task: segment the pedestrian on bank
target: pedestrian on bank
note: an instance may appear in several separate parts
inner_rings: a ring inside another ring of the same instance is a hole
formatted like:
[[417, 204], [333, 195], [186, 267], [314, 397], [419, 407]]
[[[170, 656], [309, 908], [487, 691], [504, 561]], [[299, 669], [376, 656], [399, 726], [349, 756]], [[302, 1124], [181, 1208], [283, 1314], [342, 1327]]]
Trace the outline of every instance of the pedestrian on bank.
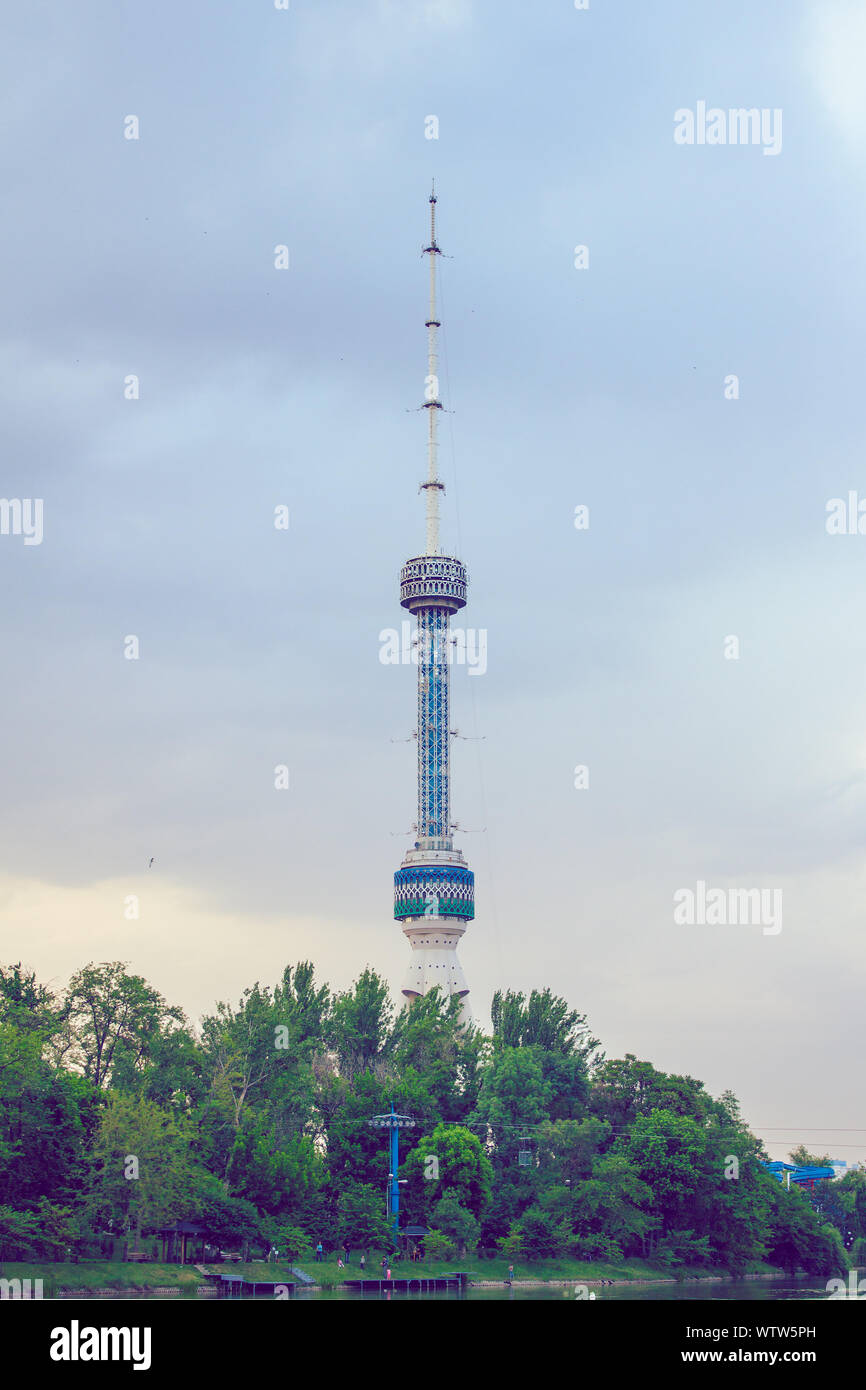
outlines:
[[366, 1265], [366, 1256], [362, 1253], [360, 1260], [360, 1269], [363, 1277]]
[[508, 1277], [507, 1281], [509, 1285], [513, 1283], [514, 1266], [511, 1263], [508, 1268]]
[[322, 1262], [323, 1256], [323, 1246], [320, 1240], [316, 1248], [316, 1262]]

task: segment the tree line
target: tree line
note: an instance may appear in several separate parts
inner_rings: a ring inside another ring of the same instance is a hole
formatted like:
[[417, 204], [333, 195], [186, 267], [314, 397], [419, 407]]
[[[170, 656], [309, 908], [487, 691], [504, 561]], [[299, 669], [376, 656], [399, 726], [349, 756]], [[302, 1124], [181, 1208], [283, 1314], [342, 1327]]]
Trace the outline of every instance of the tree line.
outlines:
[[179, 1219], [199, 1222], [223, 1248], [302, 1254], [314, 1246], [383, 1249], [391, 1244], [385, 1204], [388, 1165], [385, 1132], [370, 1125], [370, 1117], [393, 1109], [416, 1122], [401, 1134], [401, 1222], [425, 1225], [427, 1255], [444, 1258], [475, 1251], [532, 1260], [565, 1256], [613, 1263], [637, 1257], [665, 1270], [712, 1265], [736, 1273], [759, 1261], [830, 1278], [848, 1268], [847, 1247], [866, 1252], [866, 1171], [857, 1168], [815, 1198], [785, 1189], [761, 1167], [762, 1143], [748, 1131], [731, 1092], [713, 1100], [699, 1080], [661, 1072], [632, 1055], [608, 1060], [581, 1015], [549, 990], [495, 994], [490, 1035], [459, 1027], [459, 1002], [434, 991], [395, 1013], [386, 983], [369, 967], [346, 992], [318, 983], [311, 962], [288, 966], [276, 986], [248, 986], [235, 1006], [221, 1001], [198, 1028], [123, 962], [89, 963], [57, 994], [20, 964], [0, 968], [0, 1260], [99, 1258], [140, 1249], [150, 1233]]

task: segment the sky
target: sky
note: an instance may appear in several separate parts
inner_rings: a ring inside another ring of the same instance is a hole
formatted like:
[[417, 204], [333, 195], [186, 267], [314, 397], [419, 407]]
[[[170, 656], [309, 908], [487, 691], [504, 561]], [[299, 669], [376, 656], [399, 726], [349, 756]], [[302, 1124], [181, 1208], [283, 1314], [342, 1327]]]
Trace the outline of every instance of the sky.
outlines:
[[[3, 766], [0, 961], [22, 960], [59, 989], [87, 961], [123, 959], [195, 1020], [302, 958], [340, 990], [370, 964], [399, 989], [409, 949], [393, 916], [393, 883], [415, 816], [414, 666], [381, 661], [382, 632], [400, 628], [399, 566], [422, 549], [428, 197], [435, 176], [441, 276], [443, 547], [468, 565], [471, 596], [459, 622], [486, 640], [486, 670], [453, 667], [452, 806], [476, 881], [476, 915], [459, 948], [476, 1019], [486, 1025], [493, 990], [551, 988], [582, 1012], [610, 1058], [630, 1053], [734, 1094], [774, 1158], [799, 1143], [847, 1162], [866, 1159], [863, 1067], [866, 768], [865, 536], [857, 530], [858, 489], [866, 502], [862, 368], [866, 10], [847, 0], [733, 0], [722, 8], [680, 0], [541, 0], [289, 0], [27, 2], [10, 9], [1, 65], [4, 305], [0, 325], [4, 499], [42, 500], [40, 542], [7, 516], [0, 539]], [[677, 921], [675, 902], [763, 889], [774, 919]], [[774, 139], [740, 143], [728, 111], [763, 111]], [[714, 137], [681, 144], [674, 133], [716, 109]], [[835, 498], [855, 516], [850, 535], [827, 530]]]

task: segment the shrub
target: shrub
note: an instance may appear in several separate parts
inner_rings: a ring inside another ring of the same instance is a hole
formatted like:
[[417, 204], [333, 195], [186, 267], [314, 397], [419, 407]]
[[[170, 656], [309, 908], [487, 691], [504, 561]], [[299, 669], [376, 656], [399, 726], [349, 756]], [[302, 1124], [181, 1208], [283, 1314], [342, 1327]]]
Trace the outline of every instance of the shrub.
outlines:
[[456, 1254], [456, 1247], [453, 1241], [441, 1231], [433, 1229], [429, 1231], [424, 1241], [424, 1250], [426, 1258], [436, 1261], [450, 1260]]

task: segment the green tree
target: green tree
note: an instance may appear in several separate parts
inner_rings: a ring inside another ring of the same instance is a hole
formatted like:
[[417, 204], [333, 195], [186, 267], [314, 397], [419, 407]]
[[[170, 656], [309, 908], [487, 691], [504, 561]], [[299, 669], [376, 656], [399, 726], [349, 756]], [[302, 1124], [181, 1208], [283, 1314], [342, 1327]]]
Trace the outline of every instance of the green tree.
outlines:
[[88, 1169], [87, 1146], [95, 1121], [93, 1088], [82, 1078], [56, 1068], [42, 1058], [43, 1035], [40, 1029], [21, 1030], [10, 1024], [0, 1022], [0, 1202], [15, 1208], [32, 1209], [42, 1198], [63, 1207], [75, 1200], [85, 1180]]
[[585, 1016], [569, 1008], [566, 1001], [546, 989], [540, 992], [533, 989], [527, 1002], [523, 993], [497, 991], [493, 998], [491, 1009], [494, 1037], [509, 1047], [534, 1046], [543, 1050], [565, 1054], [579, 1052], [588, 1060], [599, 1048], [598, 1040], [590, 1036]]
[[444, 996], [438, 987], [411, 1002], [398, 1016], [390, 1043], [395, 1076], [404, 1076], [410, 1071], [420, 1078], [430, 1099], [428, 1113], [449, 1121], [465, 1118], [471, 1098], [467, 1093], [467, 1079], [477, 1064], [477, 1053], [473, 1032], [467, 1034], [460, 1021], [461, 1001], [457, 995]]
[[638, 1177], [653, 1193], [652, 1220], [643, 1238], [645, 1254], [652, 1255], [662, 1238], [672, 1231], [693, 1229], [688, 1220], [690, 1207], [698, 1188], [701, 1176], [701, 1162], [707, 1145], [703, 1128], [696, 1120], [657, 1108], [646, 1115], [638, 1115], [627, 1134], [617, 1141], [615, 1151], [628, 1159]]
[[451, 1238], [441, 1231], [430, 1229], [424, 1239], [424, 1253], [426, 1258], [432, 1261], [442, 1262], [451, 1260], [456, 1254], [456, 1244]]
[[664, 1109], [675, 1115], [702, 1121], [714, 1104], [701, 1083], [688, 1076], [669, 1075], [659, 1071], [648, 1062], [639, 1061], [632, 1053], [623, 1059], [605, 1060], [594, 1073], [590, 1105], [594, 1113], [607, 1120], [620, 1132], [641, 1115], [646, 1115], [654, 1109]]
[[445, 1235], [457, 1248], [461, 1254], [473, 1252], [478, 1244], [481, 1229], [480, 1224], [471, 1211], [457, 1200], [453, 1189], [447, 1189], [441, 1198], [433, 1205], [430, 1217], [433, 1229]]
[[355, 982], [351, 990], [337, 995], [334, 1000], [329, 1022], [329, 1037], [338, 1057], [341, 1075], [350, 1078], [360, 1071], [367, 1070], [386, 1056], [393, 1023], [393, 1009], [390, 1002], [388, 984], [369, 966]]
[[274, 1119], [266, 1112], [247, 1114], [232, 1146], [226, 1172], [226, 1180], [229, 1192], [250, 1202], [261, 1212], [287, 1219], [299, 1219], [325, 1180], [323, 1160], [310, 1136], [301, 1133], [280, 1138]]
[[182, 1219], [191, 1202], [193, 1182], [190, 1160], [191, 1129], [188, 1121], [178, 1118], [152, 1102], [114, 1092], [103, 1109], [93, 1147], [94, 1175], [87, 1205], [91, 1222], [96, 1225], [108, 1224], [112, 1230], [134, 1232], [137, 1247], [143, 1230]]
[[236, 1009], [224, 1002], [217, 1003], [216, 1012], [202, 1020], [202, 1046], [210, 1082], [209, 1103], [220, 1118], [210, 1117], [215, 1127], [211, 1149], [214, 1161], [228, 1164], [232, 1140], [227, 1130], [239, 1131], [247, 1107], [271, 1104], [280, 1112], [284, 1130], [304, 1128], [309, 1119], [313, 1093], [312, 1060], [323, 1043], [329, 1005], [329, 989], [315, 986], [312, 964], [304, 961], [293, 969], [287, 966], [281, 982], [273, 992], [257, 983], [246, 989]]
[[79, 1232], [78, 1224], [70, 1207], [60, 1207], [42, 1198], [31, 1211], [19, 1211], [7, 1206], [0, 1206], [0, 1261], [64, 1260], [68, 1250], [75, 1245]]
[[71, 978], [65, 1000], [65, 1011], [71, 1035], [70, 1056], [97, 1089], [108, 1088], [116, 1064], [128, 1072], [145, 1066], [151, 1048], [160, 1035], [185, 1021], [181, 1010], [167, 1005], [163, 997], [140, 976], [128, 974], [124, 962], [111, 962], [98, 965], [90, 963]]
[[366, 1184], [351, 1185], [340, 1194], [338, 1205], [338, 1237], [348, 1248], [357, 1247], [366, 1252], [371, 1248], [389, 1248], [393, 1239], [390, 1224], [385, 1214], [383, 1189]]
[[46, 1038], [57, 1032], [62, 1020], [63, 1012], [51, 990], [37, 981], [33, 971], [23, 969], [19, 962], [7, 968], [0, 966], [0, 1020], [16, 1027], [22, 1032], [38, 1031]]
[[436, 1125], [431, 1133], [421, 1138], [401, 1165], [401, 1172], [406, 1181], [406, 1206], [421, 1219], [429, 1216], [434, 1206], [446, 1193], [475, 1219], [480, 1218], [490, 1199], [493, 1170], [478, 1136], [463, 1126], [443, 1124]]
[[497, 1044], [482, 1075], [478, 1104], [475, 1118], [489, 1127], [497, 1144], [503, 1143], [508, 1137], [512, 1137], [525, 1127], [538, 1125], [547, 1118], [551, 1089], [549, 1083], [545, 1081], [541, 1063], [534, 1049]]
[[561, 1120], [543, 1123], [537, 1134], [540, 1173], [544, 1181], [576, 1183], [592, 1176], [594, 1159], [610, 1144], [611, 1125], [593, 1115], [582, 1120]]
[[512, 1224], [508, 1235], [500, 1241], [500, 1249], [507, 1257], [524, 1259], [533, 1261], [557, 1258], [568, 1251], [572, 1242], [572, 1234], [567, 1221], [559, 1220], [551, 1213], [538, 1206], [532, 1206], [527, 1209], [519, 1219]]
[[801, 1144], [790, 1153], [789, 1158], [791, 1163], [801, 1167], [815, 1166], [819, 1167], [832, 1166], [832, 1161], [828, 1155], [815, 1155], [808, 1151], [805, 1145]]

